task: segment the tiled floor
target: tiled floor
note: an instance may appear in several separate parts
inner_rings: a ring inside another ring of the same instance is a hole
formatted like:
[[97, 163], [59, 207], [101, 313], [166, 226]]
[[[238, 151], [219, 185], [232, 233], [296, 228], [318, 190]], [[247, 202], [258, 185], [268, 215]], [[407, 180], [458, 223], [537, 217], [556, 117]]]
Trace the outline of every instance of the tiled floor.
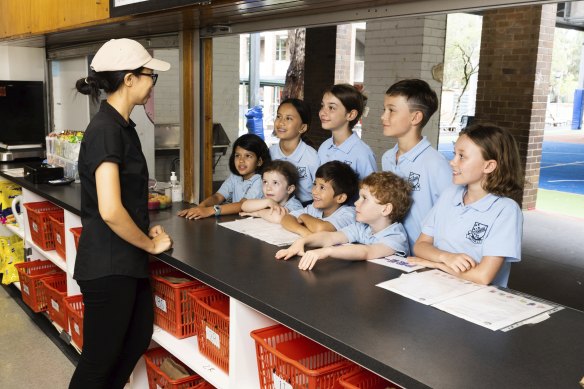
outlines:
[[5, 288], [0, 287], [0, 388], [11, 389], [21, 389], [42, 388], [59, 389], [68, 387], [69, 380], [73, 373], [75, 366], [66, 356], [33, 321], [17, 303], [15, 299], [8, 294]]

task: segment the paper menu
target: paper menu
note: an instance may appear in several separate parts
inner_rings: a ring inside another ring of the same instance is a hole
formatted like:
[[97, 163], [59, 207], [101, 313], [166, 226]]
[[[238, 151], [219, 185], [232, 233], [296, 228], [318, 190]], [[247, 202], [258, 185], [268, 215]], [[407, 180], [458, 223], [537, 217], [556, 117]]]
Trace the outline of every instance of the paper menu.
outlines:
[[498, 330], [516, 323], [541, 314], [554, 308], [552, 305], [547, 304], [530, 299], [524, 296], [510, 293], [491, 286], [476, 291], [470, 294], [463, 295], [435, 304], [434, 307], [466, 320], [493, 330]]
[[249, 217], [251, 218], [239, 219], [234, 221], [219, 223], [220, 226], [239, 232], [264, 241], [273, 245], [280, 246], [286, 246], [291, 244], [301, 236], [284, 229], [281, 225], [269, 222], [263, 219]]
[[391, 255], [386, 257], [370, 260], [368, 261], [370, 262], [389, 267], [393, 268], [409, 273], [424, 268], [423, 266], [411, 264], [407, 261], [407, 258], [401, 256], [395, 255]]
[[473, 292], [486, 287], [472, 282], [461, 279], [436, 269], [433, 270], [403, 275], [398, 278], [383, 282], [376, 285], [378, 286], [419, 302], [428, 305], [436, 304], [436, 303], [462, 295]]

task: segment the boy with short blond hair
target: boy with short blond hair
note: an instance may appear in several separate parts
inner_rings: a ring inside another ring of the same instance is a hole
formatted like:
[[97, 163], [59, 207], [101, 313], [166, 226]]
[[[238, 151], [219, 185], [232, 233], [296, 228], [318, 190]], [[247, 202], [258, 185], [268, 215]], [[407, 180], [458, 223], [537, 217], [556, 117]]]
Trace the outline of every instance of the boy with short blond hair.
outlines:
[[345, 204], [356, 195], [358, 184], [357, 175], [348, 164], [336, 160], [325, 163], [318, 168], [315, 175], [315, 182], [312, 189], [313, 203], [302, 209], [293, 211], [281, 218], [281, 225], [286, 229], [302, 236], [306, 236], [312, 233], [322, 231], [335, 231], [355, 221], [355, 208]]
[[[330, 258], [349, 260], [366, 260], [384, 257], [392, 254], [407, 255], [409, 251], [408, 241], [405, 229], [399, 221], [408, 213], [411, 202], [409, 183], [391, 172], [377, 172], [368, 176], [362, 181], [358, 199], [355, 204], [356, 212], [356, 222], [335, 232], [320, 232], [298, 239], [287, 249], [281, 250], [276, 253], [276, 258], [286, 260], [296, 255], [302, 255], [298, 267], [303, 270], [311, 270], [319, 260]], [[304, 246], [320, 247], [319, 249], [306, 251]], [[341, 245], [345, 243], [353, 243], [348, 245]]]
[[409, 181], [412, 187], [412, 206], [403, 223], [408, 235], [410, 251], [421, 233], [422, 223], [442, 192], [451, 185], [452, 171], [446, 158], [434, 148], [422, 133], [423, 128], [437, 109], [438, 105], [438, 99], [436, 94], [425, 81], [417, 79], [406, 79], [393, 84], [386, 92], [384, 99], [384, 111], [381, 119], [384, 135], [397, 138], [397, 144], [391, 149], [385, 152], [382, 157], [382, 170], [392, 172]]

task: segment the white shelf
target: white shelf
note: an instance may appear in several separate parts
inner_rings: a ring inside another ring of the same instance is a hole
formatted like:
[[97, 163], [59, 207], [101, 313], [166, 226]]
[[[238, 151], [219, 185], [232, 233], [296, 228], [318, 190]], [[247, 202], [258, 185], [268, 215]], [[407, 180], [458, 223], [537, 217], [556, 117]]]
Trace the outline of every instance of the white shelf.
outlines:
[[62, 270], [67, 273], [67, 265], [66, 261], [57, 254], [55, 250], [45, 251], [30, 239], [26, 239], [27, 244], [31, 246], [43, 256], [52, 262], [56, 265]]
[[18, 225], [14, 224], [6, 224], [5, 227], [13, 233], [23, 239], [24, 239], [24, 228], [20, 228]]
[[214, 386], [219, 389], [225, 389], [229, 388], [229, 376], [200, 353], [198, 349], [197, 340], [195, 336], [182, 339], [177, 338], [155, 325], [152, 339], [161, 346]]

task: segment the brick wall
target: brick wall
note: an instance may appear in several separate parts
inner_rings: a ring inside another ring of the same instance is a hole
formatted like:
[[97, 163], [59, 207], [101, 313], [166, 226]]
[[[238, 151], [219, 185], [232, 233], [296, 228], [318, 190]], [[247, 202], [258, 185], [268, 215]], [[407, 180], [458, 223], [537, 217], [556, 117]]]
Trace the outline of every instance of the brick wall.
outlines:
[[334, 83], [346, 83], [353, 84], [352, 69], [352, 59], [354, 56], [355, 44], [354, 39], [353, 28], [351, 24], [337, 25], [336, 50], [335, 78]]
[[[446, 15], [438, 16], [367, 22], [365, 38], [365, 59], [364, 92], [368, 97], [369, 114], [362, 122], [363, 126], [362, 139], [369, 144], [375, 153], [379, 168], [381, 164], [381, 155], [396, 143], [396, 139], [383, 136], [380, 120], [385, 92], [390, 85], [397, 81], [407, 78], [419, 78], [427, 81], [440, 97], [441, 93], [441, 83], [432, 79], [432, 67], [443, 62], [446, 28]], [[427, 124], [423, 132], [434, 146], [437, 145], [439, 130], [439, 118], [437, 112]]]
[[[239, 129], [239, 61], [234, 61], [233, 58], [239, 58], [240, 42], [239, 35], [234, 36], [213, 38], [213, 123], [221, 123], [232, 145], [238, 137]], [[222, 181], [226, 179], [230, 173], [228, 165], [229, 157], [231, 153], [231, 146], [227, 151], [226, 155], [221, 157], [217, 165], [213, 174], [213, 181]]]
[[504, 8], [485, 12], [483, 16], [482, 40], [478, 79], [475, 120], [490, 122], [511, 130], [519, 144], [520, 152], [525, 171], [526, 180], [523, 198], [523, 209], [534, 209], [537, 194], [550, 71], [555, 23], [556, 4], [510, 8]]

